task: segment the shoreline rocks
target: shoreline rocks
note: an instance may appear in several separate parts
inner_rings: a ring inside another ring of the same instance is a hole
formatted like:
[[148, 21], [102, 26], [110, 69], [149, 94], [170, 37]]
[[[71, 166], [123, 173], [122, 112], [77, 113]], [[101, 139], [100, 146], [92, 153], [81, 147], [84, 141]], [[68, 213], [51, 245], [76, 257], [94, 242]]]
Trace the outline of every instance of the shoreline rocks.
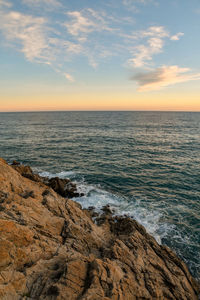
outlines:
[[[37, 299], [99, 300], [103, 299], [107, 300], [166, 299], [189, 300], [198, 299], [199, 285], [189, 272], [187, 267], [168, 247], [159, 245], [152, 236], [147, 233], [144, 227], [134, 220], [124, 216], [113, 216], [109, 206], [105, 206], [100, 215], [95, 215], [92, 207], [87, 210], [83, 210], [80, 204], [61, 196], [51, 187], [42, 180], [31, 173], [29, 168], [19, 170], [20, 165], [9, 166], [4, 160], [0, 158], [0, 299], [6, 300]], [[54, 183], [57, 190], [58, 178]]]
[[78, 193], [77, 190], [76, 184], [75, 184], [69, 179], [62, 179], [58, 177], [54, 177], [49, 179], [48, 177], [43, 177], [39, 175], [34, 173], [30, 166], [25, 166], [14, 160], [12, 164], [11, 163], [12, 168], [16, 170], [18, 172], [24, 177], [36, 182], [40, 182], [45, 184], [52, 188], [53, 190], [63, 197], [71, 198], [84, 196], [84, 194], [82, 193]]

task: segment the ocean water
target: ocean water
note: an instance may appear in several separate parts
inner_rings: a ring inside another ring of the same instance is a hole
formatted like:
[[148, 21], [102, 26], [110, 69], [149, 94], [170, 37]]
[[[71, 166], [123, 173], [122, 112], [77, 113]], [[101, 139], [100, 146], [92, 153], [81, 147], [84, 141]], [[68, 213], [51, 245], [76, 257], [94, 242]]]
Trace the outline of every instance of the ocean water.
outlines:
[[117, 214], [125, 214], [133, 217], [146, 227], [147, 231], [153, 235], [159, 243], [168, 245], [186, 262], [193, 276], [200, 279], [200, 113], [170, 112], [35, 112], [31, 113], [0, 113], [0, 156], [10, 162], [15, 159], [25, 164], [29, 164], [38, 173], [49, 176], [69, 177], [77, 182], [79, 190], [85, 193], [84, 197], [75, 199], [84, 207], [93, 206], [99, 209], [106, 204], [110, 204], [115, 210]]

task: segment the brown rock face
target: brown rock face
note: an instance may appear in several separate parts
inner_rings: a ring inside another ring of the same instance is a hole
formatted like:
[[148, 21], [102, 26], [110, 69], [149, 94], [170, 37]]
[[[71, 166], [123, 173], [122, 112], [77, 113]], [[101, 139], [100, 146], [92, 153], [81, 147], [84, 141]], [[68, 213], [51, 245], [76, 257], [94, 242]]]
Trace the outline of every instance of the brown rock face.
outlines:
[[79, 204], [61, 197], [51, 188], [40, 181], [36, 182], [22, 176], [4, 161], [0, 158], [0, 299], [4, 300], [37, 299], [98, 300], [104, 299], [123, 300], [146, 299], [179, 299], [198, 299], [198, 289], [197, 284], [190, 274], [185, 264], [167, 247], [158, 245], [154, 238], [147, 234], [144, 228], [135, 221], [125, 217], [113, 217], [107, 206], [101, 216], [96, 216], [96, 224], [91, 217], [91, 211], [82, 210]]
[[34, 173], [30, 167], [31, 166], [25, 166], [14, 160], [12, 164], [12, 167], [17, 171], [24, 177], [31, 179], [32, 181], [39, 182], [43, 183], [49, 186], [56, 192], [63, 197], [71, 198], [76, 197], [80, 197], [84, 195], [82, 194], [78, 194], [76, 184], [72, 183], [71, 180], [67, 179], [63, 179], [56, 177], [49, 179], [46, 177], [42, 177], [37, 174], [34, 174]]

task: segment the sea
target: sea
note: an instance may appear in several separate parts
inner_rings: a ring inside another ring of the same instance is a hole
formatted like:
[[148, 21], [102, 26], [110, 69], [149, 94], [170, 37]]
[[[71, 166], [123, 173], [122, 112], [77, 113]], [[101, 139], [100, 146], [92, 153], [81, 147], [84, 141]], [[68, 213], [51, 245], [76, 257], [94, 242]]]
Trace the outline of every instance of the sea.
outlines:
[[84, 197], [74, 199], [84, 207], [94, 206], [99, 211], [103, 205], [109, 204], [116, 214], [127, 215], [135, 219], [143, 225], [150, 234], [154, 236], [158, 243], [166, 245], [173, 249], [179, 257], [185, 261], [194, 277], [200, 280], [200, 113], [190, 112], [118, 112], [114, 111], [84, 112], [36, 112], [0, 113], [0, 155], [10, 163], [14, 160], [31, 166], [36, 173], [51, 177], [70, 178], [77, 183], [78, 191], [85, 193]]

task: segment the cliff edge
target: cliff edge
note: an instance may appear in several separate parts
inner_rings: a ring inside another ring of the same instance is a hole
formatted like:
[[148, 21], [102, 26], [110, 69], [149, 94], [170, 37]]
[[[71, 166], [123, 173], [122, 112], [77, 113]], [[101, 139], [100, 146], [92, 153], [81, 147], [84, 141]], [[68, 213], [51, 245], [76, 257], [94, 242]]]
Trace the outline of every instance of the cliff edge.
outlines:
[[105, 209], [101, 216], [97, 216], [94, 223], [92, 216], [92, 211], [82, 209], [80, 205], [73, 201], [62, 197], [49, 186], [40, 180], [35, 180], [22, 176], [18, 170], [0, 159], [0, 299], [38, 299], [99, 300], [105, 299], [122, 300], [147, 299], [198, 299], [198, 287], [196, 282], [190, 274], [185, 264], [167, 247], [158, 245], [154, 238], [149, 235], [144, 228], [132, 219], [124, 217], [114, 217], [109, 210]]

